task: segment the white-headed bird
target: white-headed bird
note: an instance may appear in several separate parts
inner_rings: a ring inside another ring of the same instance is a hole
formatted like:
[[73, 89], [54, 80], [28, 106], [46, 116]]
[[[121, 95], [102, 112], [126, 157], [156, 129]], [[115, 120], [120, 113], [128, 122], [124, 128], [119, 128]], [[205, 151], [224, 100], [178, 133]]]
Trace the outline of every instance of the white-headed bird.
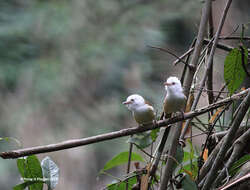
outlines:
[[154, 108], [150, 105], [146, 103], [143, 97], [137, 94], [132, 94], [134, 95], [130, 95], [124, 103], [123, 101], [124, 106], [125, 104], [129, 110], [132, 111], [133, 116], [135, 120], [139, 125], [144, 124], [152, 123], [154, 121], [155, 117], [155, 115]]
[[182, 89], [181, 83], [177, 77], [169, 77], [165, 83], [164, 82], [166, 92], [167, 92], [165, 97], [164, 104], [164, 109], [165, 117], [170, 115], [172, 113], [176, 113], [174, 112], [181, 111], [183, 114], [183, 109], [186, 101], [186, 97], [183, 92], [183, 87]]

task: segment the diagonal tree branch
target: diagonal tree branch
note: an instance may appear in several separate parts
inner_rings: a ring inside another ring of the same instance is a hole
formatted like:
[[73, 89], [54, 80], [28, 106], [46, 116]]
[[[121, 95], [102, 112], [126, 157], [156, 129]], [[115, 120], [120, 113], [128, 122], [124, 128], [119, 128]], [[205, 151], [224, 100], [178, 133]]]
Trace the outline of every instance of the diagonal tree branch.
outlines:
[[205, 113], [212, 110], [225, 105], [233, 101], [241, 99], [250, 91], [250, 88], [247, 89], [236, 94], [230, 97], [224, 99], [215, 103], [199, 109], [191, 112], [185, 113], [182, 117], [182, 115], [159, 121], [154, 124], [145, 125], [140, 127], [135, 127], [121, 130], [94, 136], [80, 139], [69, 140], [54, 144], [47, 145], [43, 146], [39, 146], [21, 149], [11, 151], [7, 152], [1, 152], [0, 157], [5, 158], [3, 159], [16, 158], [36, 154], [51, 152], [77, 147], [104, 141], [135, 134], [166, 126], [177, 122], [186, 120]]

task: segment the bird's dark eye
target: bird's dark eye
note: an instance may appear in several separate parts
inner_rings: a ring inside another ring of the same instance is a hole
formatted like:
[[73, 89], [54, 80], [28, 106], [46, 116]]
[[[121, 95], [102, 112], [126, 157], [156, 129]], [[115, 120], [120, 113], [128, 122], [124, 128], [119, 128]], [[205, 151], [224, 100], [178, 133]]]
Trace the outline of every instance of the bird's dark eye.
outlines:
[[132, 102], [134, 102], [134, 99], [131, 99]]
[[175, 85], [175, 82], [172, 82], [172, 85]]

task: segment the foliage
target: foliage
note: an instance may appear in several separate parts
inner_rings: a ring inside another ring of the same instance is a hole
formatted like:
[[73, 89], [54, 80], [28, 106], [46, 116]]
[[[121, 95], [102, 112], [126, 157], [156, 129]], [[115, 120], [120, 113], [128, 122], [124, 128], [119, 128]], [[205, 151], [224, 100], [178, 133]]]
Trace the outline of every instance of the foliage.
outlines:
[[48, 187], [48, 190], [53, 190], [58, 182], [59, 172], [58, 174], [59, 170], [56, 164], [48, 157], [42, 160], [41, 164], [36, 156], [32, 155], [25, 158], [21, 158], [17, 159], [17, 165], [18, 169], [23, 181], [25, 181], [21, 184], [17, 185], [12, 189], [17, 190], [22, 190], [26, 188], [27, 187], [31, 190], [42, 190], [43, 188], [43, 183], [46, 183]]
[[[111, 184], [107, 185], [106, 189], [109, 190], [125, 190], [126, 186], [126, 182], [124, 181], [120, 181], [122, 182], [115, 182]], [[129, 189], [132, 189], [133, 186], [136, 182], [137, 181], [135, 176], [130, 178], [129, 178], [127, 183], [130, 185], [128, 185]]]
[[229, 174], [231, 175], [235, 175], [239, 170], [241, 166], [250, 161], [250, 154], [246, 154], [248, 155], [245, 155], [240, 158], [236, 161], [234, 163], [230, 168], [229, 170]]
[[[230, 51], [225, 60], [224, 65], [224, 77], [225, 81], [227, 84], [228, 89], [231, 95], [239, 88], [246, 76], [246, 74], [243, 67], [242, 58], [242, 54], [240, 49], [238, 48], [234, 48], [234, 49]], [[243, 47], [244, 51], [244, 64], [248, 64], [247, 63], [248, 52], [246, 47]]]
[[[108, 161], [100, 172], [101, 173], [114, 167], [124, 164], [128, 162], [129, 154], [129, 152], [122, 152], [120, 153], [112, 158], [112, 159]], [[131, 161], [141, 161], [143, 162], [144, 160], [140, 155], [134, 152], [132, 152], [131, 159]]]

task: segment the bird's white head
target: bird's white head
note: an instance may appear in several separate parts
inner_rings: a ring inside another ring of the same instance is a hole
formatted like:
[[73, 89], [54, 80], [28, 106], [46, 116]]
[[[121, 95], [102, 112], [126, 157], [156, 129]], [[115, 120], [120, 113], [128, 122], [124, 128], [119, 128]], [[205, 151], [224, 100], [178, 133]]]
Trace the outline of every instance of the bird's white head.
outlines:
[[139, 107], [145, 105], [145, 101], [143, 97], [137, 94], [132, 94], [134, 95], [130, 95], [125, 102], [122, 103], [127, 106], [129, 110], [134, 111]]
[[174, 93], [183, 92], [183, 91], [180, 80], [176, 77], [171, 77], [173, 76], [169, 77], [165, 83], [164, 82], [165, 88], [165, 90], [169, 93]]

